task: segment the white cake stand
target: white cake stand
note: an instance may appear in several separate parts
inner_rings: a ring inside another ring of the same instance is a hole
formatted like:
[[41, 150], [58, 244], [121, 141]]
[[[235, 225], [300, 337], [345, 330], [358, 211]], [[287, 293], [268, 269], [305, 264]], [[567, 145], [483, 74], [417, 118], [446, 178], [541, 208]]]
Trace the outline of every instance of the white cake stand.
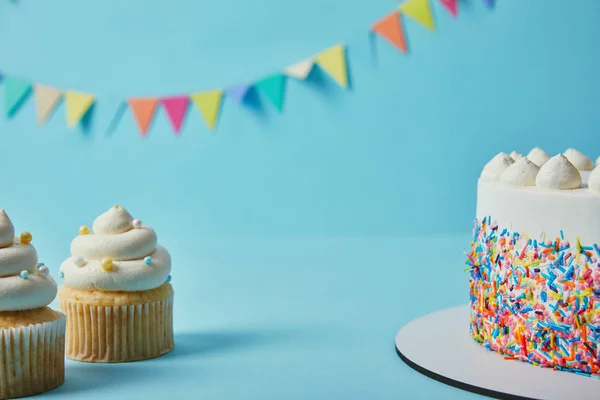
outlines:
[[445, 384], [482, 395], [506, 400], [515, 399], [573, 400], [600, 399], [600, 380], [593, 378], [536, 366], [515, 360], [505, 360], [503, 356], [482, 347], [472, 339], [469, 333], [469, 308], [465, 305], [435, 312], [416, 319], [405, 326], [397, 333], [395, 345], [397, 353], [406, 364], [420, 373]]

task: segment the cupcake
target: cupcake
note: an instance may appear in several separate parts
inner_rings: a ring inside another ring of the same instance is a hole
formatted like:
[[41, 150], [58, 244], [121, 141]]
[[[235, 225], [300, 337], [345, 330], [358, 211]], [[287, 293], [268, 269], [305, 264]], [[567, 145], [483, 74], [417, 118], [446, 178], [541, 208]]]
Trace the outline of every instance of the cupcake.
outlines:
[[64, 380], [65, 330], [65, 316], [47, 307], [55, 298], [57, 291], [57, 286], [44, 263], [38, 263], [38, 254], [31, 243], [32, 235], [26, 231], [16, 238], [13, 224], [4, 210], [0, 210], [0, 398], [4, 399], [28, 396], [48, 391], [61, 385]]
[[171, 258], [166, 249], [158, 245], [155, 231], [130, 215], [124, 208], [117, 205], [95, 219], [91, 230], [86, 226], [79, 227], [79, 235], [71, 243], [71, 256], [62, 263], [59, 275], [65, 282], [58, 290], [59, 309], [67, 315], [66, 354], [69, 359], [91, 362], [125, 362], [155, 358], [168, 352], [174, 348], [172, 314], [174, 293], [170, 281]]

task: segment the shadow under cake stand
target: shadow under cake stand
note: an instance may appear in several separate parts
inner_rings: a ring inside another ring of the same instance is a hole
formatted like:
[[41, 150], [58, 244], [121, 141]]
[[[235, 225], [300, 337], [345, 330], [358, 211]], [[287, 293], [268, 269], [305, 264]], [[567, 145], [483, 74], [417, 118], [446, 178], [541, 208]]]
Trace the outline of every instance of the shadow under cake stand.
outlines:
[[558, 400], [584, 400], [600, 399], [600, 380], [593, 378], [536, 366], [516, 360], [507, 360], [502, 356], [483, 347], [472, 339], [469, 333], [469, 305], [464, 305], [438, 311], [421, 317], [411, 322], [398, 331], [395, 342], [396, 352], [407, 365], [425, 376], [454, 387], [486, 396], [507, 400], [515, 399]]

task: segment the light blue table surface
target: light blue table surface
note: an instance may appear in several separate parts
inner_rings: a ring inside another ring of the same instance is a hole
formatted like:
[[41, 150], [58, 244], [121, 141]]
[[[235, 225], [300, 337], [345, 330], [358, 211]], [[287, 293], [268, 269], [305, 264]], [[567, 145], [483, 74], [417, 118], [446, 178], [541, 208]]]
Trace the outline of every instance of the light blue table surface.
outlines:
[[[132, 398], [160, 399], [169, 396], [209, 399], [469, 399], [478, 396], [436, 382], [412, 370], [397, 357], [394, 347], [394, 337], [399, 328], [420, 315], [467, 302], [467, 273], [463, 272], [464, 266], [463, 250], [468, 246], [469, 235], [395, 238], [283, 239], [222, 240], [181, 242], [179, 246], [195, 246], [199, 251], [196, 259], [181, 259], [174, 253], [173, 283], [176, 290], [175, 314], [176, 346], [174, 351], [162, 358], [136, 363], [107, 365], [67, 362], [66, 381], [62, 387], [44, 396], [51, 398], [121, 399]], [[186, 273], [177, 273], [186, 265]]]

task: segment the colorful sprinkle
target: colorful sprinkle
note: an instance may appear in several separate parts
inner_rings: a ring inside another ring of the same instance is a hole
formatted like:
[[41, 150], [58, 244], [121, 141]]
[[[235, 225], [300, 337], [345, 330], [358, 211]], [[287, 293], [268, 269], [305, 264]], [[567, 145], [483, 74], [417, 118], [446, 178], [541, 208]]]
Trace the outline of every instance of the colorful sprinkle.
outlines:
[[79, 229], [79, 234], [82, 235], [89, 235], [90, 233], [90, 228], [88, 226], [84, 225], [82, 225]]
[[108, 257], [106, 258], [104, 258], [101, 263], [101, 268], [105, 271], [111, 271], [113, 268], [113, 262], [112, 258]]
[[472, 247], [466, 262], [470, 276], [471, 336], [487, 348], [508, 357], [518, 359], [536, 365], [574, 372], [586, 376], [600, 376], [600, 289], [600, 265], [595, 257], [600, 255], [598, 246], [582, 246], [578, 238], [572, 247], [565, 239], [563, 232], [553, 241], [548, 240], [544, 232], [540, 241], [530, 240], [516, 232], [508, 232], [505, 228], [501, 233], [487, 223], [490, 218], [475, 222]]
[[64, 279], [64, 273], [63, 271], [59, 271], [59, 275], [58, 273], [59, 278]]
[[169, 275], [166, 281], [167, 283], [171, 282], [171, 275]]
[[20, 241], [21, 243], [26, 245], [30, 243], [32, 241], [32, 237], [31, 233], [27, 232], [23, 232], [20, 236]]
[[24, 279], [28, 279], [29, 277], [29, 272], [26, 270], [24, 270], [20, 272], [20, 278]]
[[148, 256], [144, 258], [144, 263], [147, 265], [151, 265], [152, 263], [152, 257]]

